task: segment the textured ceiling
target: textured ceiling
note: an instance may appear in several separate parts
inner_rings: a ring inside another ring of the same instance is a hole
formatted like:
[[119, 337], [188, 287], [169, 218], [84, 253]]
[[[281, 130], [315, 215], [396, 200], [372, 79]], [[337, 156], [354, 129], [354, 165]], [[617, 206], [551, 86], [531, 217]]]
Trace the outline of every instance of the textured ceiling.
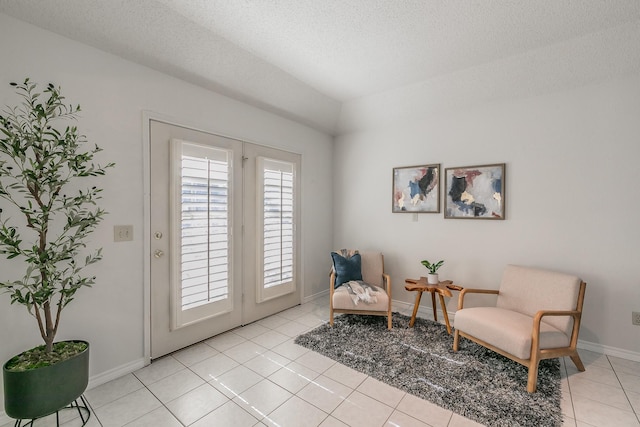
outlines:
[[640, 1], [567, 0], [499, 1], [475, 0], [322, 0], [252, 1], [206, 0], [157, 0], [207, 29], [286, 71], [332, 98], [343, 101], [417, 82], [465, 68], [485, 63], [640, 18]]
[[0, 0], [0, 12], [200, 85], [284, 114], [325, 130], [332, 131], [344, 102], [435, 79], [467, 69], [503, 60], [608, 29], [640, 21], [640, 0], [397, 0], [17, 0]]

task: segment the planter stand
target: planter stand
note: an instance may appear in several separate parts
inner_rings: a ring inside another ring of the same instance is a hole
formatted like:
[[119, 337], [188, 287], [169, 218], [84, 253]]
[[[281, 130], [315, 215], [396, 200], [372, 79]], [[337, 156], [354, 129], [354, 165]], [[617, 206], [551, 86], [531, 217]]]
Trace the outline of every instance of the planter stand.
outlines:
[[[80, 397], [66, 407], [62, 408], [56, 412], [56, 426], [60, 427], [60, 419], [59, 415], [60, 411], [65, 410], [76, 408], [78, 412], [79, 416], [82, 421], [81, 426], [85, 426], [90, 419], [91, 413], [89, 406], [83, 395], [80, 396]], [[22, 423], [24, 420], [19, 419], [14, 422], [14, 427], [32, 427], [34, 423], [38, 418], [32, 419], [24, 425]], [[80, 399], [81, 404], [77, 403]]]

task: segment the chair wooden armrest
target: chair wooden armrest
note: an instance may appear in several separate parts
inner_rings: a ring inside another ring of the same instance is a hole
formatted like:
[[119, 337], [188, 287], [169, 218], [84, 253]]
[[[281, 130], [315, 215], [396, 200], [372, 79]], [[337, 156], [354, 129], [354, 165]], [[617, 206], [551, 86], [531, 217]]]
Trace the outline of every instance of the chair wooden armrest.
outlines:
[[336, 274], [335, 272], [331, 272], [330, 275], [330, 302], [332, 302], [332, 297], [334, 292], [335, 286]]
[[489, 294], [493, 294], [497, 295], [499, 294], [499, 290], [487, 289], [481, 289], [465, 288], [460, 292], [458, 300], [458, 309], [463, 309], [464, 299], [467, 293]]
[[581, 317], [581, 311], [575, 310], [566, 310], [562, 311], [556, 310], [539, 310], [534, 317], [533, 322], [532, 336], [537, 349], [537, 343], [539, 342], [540, 328], [540, 324], [544, 316], [570, 316], [574, 318], [574, 323], [573, 330], [574, 334], [579, 328], [579, 325]]
[[545, 316], [571, 316], [575, 318], [581, 315], [581, 312], [576, 310], [555, 311], [551, 310], [541, 310], [536, 313], [536, 314], [534, 318], [534, 321], [539, 321], [538, 318], [540, 318], [540, 319]]
[[[550, 310], [539, 310], [534, 317], [532, 332], [532, 353], [536, 352], [535, 359], [559, 357], [565, 355], [569, 355], [579, 371], [585, 371], [585, 368], [576, 350], [581, 318], [581, 310], [556, 311]], [[548, 349], [540, 349], [540, 324], [544, 316], [571, 316], [574, 320], [569, 347], [571, 352], [567, 354], [567, 348], [562, 348], [556, 349], [552, 348]]]
[[389, 299], [391, 299], [391, 290], [392, 292], [391, 283], [391, 279], [389, 274], [383, 273], [383, 281], [384, 287], [387, 292], [389, 296]]

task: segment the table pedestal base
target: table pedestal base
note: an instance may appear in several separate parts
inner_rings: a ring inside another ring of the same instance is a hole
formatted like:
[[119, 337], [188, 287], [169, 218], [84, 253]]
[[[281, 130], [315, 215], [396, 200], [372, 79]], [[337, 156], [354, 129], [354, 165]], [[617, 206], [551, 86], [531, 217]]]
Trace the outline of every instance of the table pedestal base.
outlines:
[[437, 293], [439, 297], [440, 303], [448, 333], [451, 334], [451, 328], [445, 302], [443, 296], [452, 297], [452, 293], [447, 286], [453, 286], [454, 290], [460, 288], [454, 285], [451, 280], [442, 281], [437, 284], [429, 284], [424, 277], [418, 280], [414, 279], [406, 279], [405, 289], [408, 291], [413, 291], [417, 292], [413, 311], [409, 326], [413, 327], [415, 322], [422, 295], [423, 292], [429, 292], [431, 295], [434, 319], [437, 323], [437, 315], [435, 294]]

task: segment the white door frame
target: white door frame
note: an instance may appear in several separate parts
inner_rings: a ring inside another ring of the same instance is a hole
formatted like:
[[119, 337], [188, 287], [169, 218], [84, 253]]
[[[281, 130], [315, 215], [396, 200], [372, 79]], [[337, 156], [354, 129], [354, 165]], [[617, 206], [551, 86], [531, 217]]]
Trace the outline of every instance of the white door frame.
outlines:
[[[143, 245], [143, 360], [145, 366], [151, 364], [151, 284], [150, 280], [151, 272], [151, 234], [150, 214], [151, 210], [150, 153], [150, 122], [153, 120], [217, 135], [222, 137], [234, 139], [253, 144], [293, 152], [301, 155], [301, 171], [304, 159], [301, 153], [287, 148], [275, 147], [236, 136], [225, 134], [189, 120], [178, 119], [168, 115], [146, 110], [142, 110], [142, 117], [143, 199], [143, 231], [142, 235]], [[304, 257], [303, 228], [300, 233], [300, 273], [299, 277], [300, 283], [300, 303], [304, 302]], [[300, 206], [302, 206], [302, 192], [300, 192], [301, 201]]]

